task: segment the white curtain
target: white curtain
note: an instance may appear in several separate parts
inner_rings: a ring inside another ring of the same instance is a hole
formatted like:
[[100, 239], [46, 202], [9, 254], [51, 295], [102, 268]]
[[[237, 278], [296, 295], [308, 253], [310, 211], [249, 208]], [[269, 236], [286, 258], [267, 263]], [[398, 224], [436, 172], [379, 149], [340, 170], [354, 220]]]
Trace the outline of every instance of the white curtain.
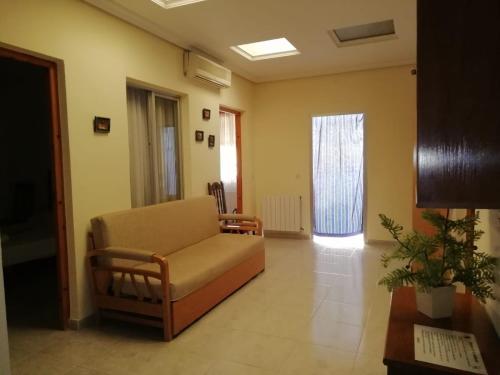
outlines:
[[172, 200], [180, 199], [179, 176], [177, 141], [177, 101], [157, 96], [153, 92], [132, 88], [127, 88], [127, 92], [130, 150], [131, 182], [132, 207], [140, 207]]
[[132, 207], [139, 207], [151, 204], [153, 203], [153, 197], [151, 189], [152, 183], [151, 168], [149, 167], [150, 157], [148, 143], [149, 143], [148, 128], [148, 93], [145, 91], [131, 88], [127, 88], [128, 125], [129, 131], [130, 163], [130, 170], [132, 202]]
[[344, 236], [362, 233], [363, 227], [363, 114], [354, 114], [350, 115], [313, 117], [313, 153], [314, 233], [319, 235], [336, 236]]
[[220, 160], [221, 180], [224, 184], [226, 196], [227, 212], [232, 212], [237, 206], [237, 161], [236, 138], [236, 118], [235, 114], [221, 111], [220, 114]]
[[176, 142], [177, 138], [177, 106], [175, 101], [170, 100], [160, 97], [156, 97], [155, 101], [156, 125], [156, 131], [159, 142], [157, 143], [160, 147], [157, 148], [158, 178], [158, 184], [160, 192], [160, 201], [169, 201], [179, 199], [178, 192], [178, 169], [177, 146]]

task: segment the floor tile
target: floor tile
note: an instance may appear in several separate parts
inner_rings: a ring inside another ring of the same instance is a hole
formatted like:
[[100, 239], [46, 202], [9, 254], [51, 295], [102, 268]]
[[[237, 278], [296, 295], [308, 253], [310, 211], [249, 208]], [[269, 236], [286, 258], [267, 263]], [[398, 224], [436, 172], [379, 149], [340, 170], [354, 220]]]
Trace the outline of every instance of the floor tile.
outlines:
[[268, 310], [261, 316], [249, 325], [247, 330], [257, 333], [291, 339], [296, 339], [301, 336], [301, 332], [305, 330], [311, 320], [311, 315], [309, 312], [300, 310], [294, 310], [287, 306], [278, 306], [273, 307]]
[[362, 353], [357, 356], [355, 360], [352, 375], [387, 375], [387, 368], [383, 365], [382, 360], [383, 357], [380, 355], [368, 354], [364, 354]]
[[60, 363], [59, 360], [47, 354], [40, 353], [34, 355], [27, 360], [17, 363], [12, 365], [11, 369], [12, 375], [65, 375], [68, 371], [72, 370], [74, 366], [69, 365]]
[[366, 314], [365, 310], [369, 308], [345, 303], [335, 302], [327, 300], [324, 300], [319, 307], [317, 311], [314, 316], [325, 321], [338, 322], [345, 323], [353, 325], [362, 326], [364, 322]]
[[17, 349], [12, 347], [10, 347], [10, 361], [11, 365], [14, 365], [20, 362], [29, 358], [31, 353], [29, 351], [21, 349]]
[[266, 270], [213, 309], [169, 343], [163, 342], [160, 329], [104, 320], [100, 326], [92, 325], [79, 331], [57, 331], [16, 323], [9, 331], [13, 374], [88, 375], [103, 375], [188, 374], [204, 375], [337, 374], [385, 374], [382, 358], [390, 304], [390, 295], [384, 288], [377, 285], [378, 278], [385, 272], [379, 261], [381, 252], [379, 246], [367, 246], [364, 250], [332, 249], [304, 240], [266, 239]]
[[280, 375], [301, 375], [305, 374], [312, 375], [343, 374], [349, 374], [353, 366], [355, 354], [336, 350], [326, 347], [308, 344], [301, 344], [296, 347], [287, 360], [282, 366], [280, 370]]
[[79, 367], [74, 367], [64, 374], [65, 375], [111, 375], [111, 374], [103, 372], [103, 371], [93, 369], [77, 366]]
[[182, 351], [183, 350], [175, 350], [171, 352], [158, 354], [154, 356], [143, 366], [138, 374], [164, 375], [202, 375], [207, 373], [212, 365], [213, 360], [200, 355]]
[[298, 337], [299, 340], [330, 347], [346, 351], [353, 352], [357, 351], [362, 337], [363, 331], [362, 327], [336, 321], [326, 320], [319, 317], [314, 317], [303, 334], [304, 335]]
[[268, 370], [261, 368], [253, 366], [245, 365], [233, 362], [225, 361], [216, 361], [210, 368], [207, 373], [207, 375], [272, 375], [276, 373], [271, 370]]
[[292, 340], [250, 332], [240, 331], [233, 331], [230, 340], [231, 346], [225, 354], [225, 358], [238, 363], [259, 367], [272, 370], [277, 370], [283, 362], [289, 355], [296, 345], [296, 342]]

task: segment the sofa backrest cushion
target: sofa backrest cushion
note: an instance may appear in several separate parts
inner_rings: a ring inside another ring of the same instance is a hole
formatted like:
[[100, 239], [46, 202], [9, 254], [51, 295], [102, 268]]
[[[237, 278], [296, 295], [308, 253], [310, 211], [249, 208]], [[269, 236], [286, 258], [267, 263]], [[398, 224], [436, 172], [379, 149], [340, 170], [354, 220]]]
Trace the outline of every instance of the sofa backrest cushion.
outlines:
[[212, 195], [176, 201], [122, 211], [99, 216], [91, 220], [93, 236], [96, 248], [101, 249], [108, 247], [116, 246], [154, 251], [162, 255], [167, 255], [220, 233], [218, 217], [215, 199]]

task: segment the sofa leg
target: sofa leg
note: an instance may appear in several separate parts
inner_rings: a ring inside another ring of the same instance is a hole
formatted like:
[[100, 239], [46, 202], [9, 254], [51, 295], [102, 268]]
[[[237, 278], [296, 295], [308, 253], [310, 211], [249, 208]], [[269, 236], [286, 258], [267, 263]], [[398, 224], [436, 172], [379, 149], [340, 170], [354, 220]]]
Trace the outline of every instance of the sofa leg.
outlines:
[[173, 337], [172, 333], [168, 324], [164, 324], [163, 327], [163, 338], [165, 342], [168, 342], [172, 340], [173, 338]]

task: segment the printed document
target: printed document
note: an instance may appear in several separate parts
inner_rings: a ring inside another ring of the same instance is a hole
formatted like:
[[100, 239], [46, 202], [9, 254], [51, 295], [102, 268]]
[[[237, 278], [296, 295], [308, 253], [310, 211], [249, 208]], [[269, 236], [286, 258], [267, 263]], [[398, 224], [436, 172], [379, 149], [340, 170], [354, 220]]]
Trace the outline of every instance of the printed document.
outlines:
[[473, 334], [418, 325], [414, 325], [414, 336], [415, 360], [434, 364], [479, 374], [488, 375], [482, 359], [477, 342]]

